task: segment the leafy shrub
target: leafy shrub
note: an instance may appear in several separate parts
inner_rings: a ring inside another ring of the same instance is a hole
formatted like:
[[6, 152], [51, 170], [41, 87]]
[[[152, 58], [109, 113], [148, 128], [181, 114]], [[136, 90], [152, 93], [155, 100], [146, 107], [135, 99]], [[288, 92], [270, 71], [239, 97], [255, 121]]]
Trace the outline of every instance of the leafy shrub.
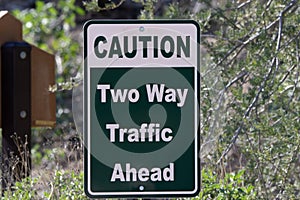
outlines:
[[75, 172], [71, 171], [55, 171], [54, 176], [48, 184], [48, 187], [41, 197], [37, 192], [37, 188], [39, 184], [39, 178], [32, 178], [28, 177], [22, 180], [22, 182], [16, 182], [11, 191], [6, 191], [3, 196], [1, 200], [34, 200], [45, 199], [54, 200], [58, 199], [62, 200], [77, 199], [83, 200], [88, 199], [84, 194], [83, 185], [83, 173], [76, 174]]
[[216, 174], [214, 174], [211, 170], [207, 169], [202, 169], [202, 179], [201, 183], [202, 185], [202, 189], [198, 197], [194, 198], [194, 200], [203, 199], [207, 200], [211, 199], [224, 200], [228, 199], [233, 200], [248, 200], [255, 199], [256, 195], [254, 191], [254, 186], [249, 184], [245, 184], [244, 173], [244, 169], [236, 173], [226, 173], [224, 179], [219, 179]]
[[44, 194], [47, 199], [62, 199], [60, 200], [69, 199], [79, 199], [83, 200], [88, 199], [85, 194], [84, 192], [83, 185], [83, 173], [81, 172], [80, 174], [76, 174], [72, 171], [70, 172], [56, 171], [55, 174], [54, 179], [52, 183], [50, 183], [51, 187], [51, 191], [49, 192], [45, 192]]
[[37, 183], [37, 179], [32, 179], [29, 177], [22, 179], [22, 182], [16, 182], [12, 189], [12, 190], [5, 191], [1, 199], [4, 200], [30, 200], [34, 199], [36, 193], [35, 192], [32, 188]]

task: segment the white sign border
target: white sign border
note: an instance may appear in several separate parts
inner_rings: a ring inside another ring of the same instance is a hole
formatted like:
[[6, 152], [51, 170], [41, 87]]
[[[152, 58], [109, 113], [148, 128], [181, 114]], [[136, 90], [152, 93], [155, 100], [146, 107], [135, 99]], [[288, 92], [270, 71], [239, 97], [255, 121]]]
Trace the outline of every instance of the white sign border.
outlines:
[[[148, 196], [157, 197], [163, 197], [175, 195], [183, 197], [185, 195], [189, 196], [194, 195], [198, 193], [200, 189], [200, 164], [199, 151], [198, 124], [199, 112], [195, 110], [194, 123], [194, 134], [195, 138], [194, 145], [195, 176], [194, 182], [195, 187], [193, 191], [149, 191], [121, 192], [95, 192], [91, 190], [91, 175], [90, 166], [91, 168], [90, 159], [90, 146], [90, 132], [91, 134], [90, 125], [90, 109], [91, 105], [86, 106], [88, 107], [87, 115], [85, 109], [85, 98], [83, 98], [83, 112], [86, 116], [83, 118], [87, 119], [87, 123], [84, 122], [83, 128], [84, 132], [86, 129], [85, 124], [88, 124], [87, 129], [87, 133], [83, 135], [85, 140], [87, 134], [87, 149], [88, 150], [84, 149], [84, 172], [88, 171], [88, 175], [84, 174], [84, 188], [87, 196], [94, 198], [113, 197], [150, 197]], [[194, 72], [194, 89], [194, 106], [197, 110], [198, 106], [198, 102], [199, 98], [197, 93], [198, 89], [199, 82], [198, 74], [198, 70], [200, 66], [200, 28], [197, 22], [193, 20], [142, 20], [110, 21], [90, 20], [84, 24], [84, 65], [84, 77], [90, 80], [90, 70], [92, 67], [85, 66], [87, 65], [87, 50], [85, 46], [87, 38], [87, 30], [90, 25], [97, 24], [110, 24], [108, 23], [118, 24], [122, 25], [127, 23], [139, 25], [143, 26], [142, 25], [150, 23], [163, 25], [164, 24], [192, 24], [196, 26], [197, 32], [197, 55], [197, 66], [193, 66], [195, 71]], [[88, 104], [90, 103], [90, 81], [87, 84], [87, 100]], [[88, 163], [87, 169], [85, 168], [86, 158]], [[86, 97], [86, 92], [84, 86], [84, 97]], [[86, 68], [88, 68], [86, 76]], [[97, 68], [103, 68], [98, 66], [97, 66]]]

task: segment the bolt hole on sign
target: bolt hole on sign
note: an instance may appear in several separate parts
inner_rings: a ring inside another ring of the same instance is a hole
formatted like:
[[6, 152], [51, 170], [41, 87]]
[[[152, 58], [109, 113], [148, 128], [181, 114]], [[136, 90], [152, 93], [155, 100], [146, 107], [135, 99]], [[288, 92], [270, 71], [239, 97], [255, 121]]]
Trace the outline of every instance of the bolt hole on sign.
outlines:
[[200, 187], [199, 136], [198, 130], [199, 120], [199, 84], [200, 53], [199, 49], [200, 33], [199, 25], [193, 20], [110, 21], [91, 20], [84, 25], [84, 142], [84, 184], [86, 194], [90, 197], [98, 198], [117, 197], [121, 198], [132, 197], [189, 197], [197, 195]]

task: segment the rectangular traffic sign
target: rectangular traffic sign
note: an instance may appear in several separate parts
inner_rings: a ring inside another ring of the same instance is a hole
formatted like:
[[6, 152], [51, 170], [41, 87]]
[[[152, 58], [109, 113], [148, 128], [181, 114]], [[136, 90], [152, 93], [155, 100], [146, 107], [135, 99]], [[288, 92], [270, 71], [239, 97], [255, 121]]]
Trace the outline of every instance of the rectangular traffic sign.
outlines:
[[86, 194], [91, 197], [156, 197], [175, 196], [179, 197], [196, 196], [199, 191], [200, 172], [199, 168], [199, 137], [198, 132], [199, 116], [198, 112], [199, 80], [198, 74], [200, 59], [199, 45], [200, 35], [199, 25], [194, 21], [190, 20], [114, 21], [101, 21], [93, 20], [86, 23], [84, 27], [84, 140], [85, 147], [84, 156], [84, 177]]

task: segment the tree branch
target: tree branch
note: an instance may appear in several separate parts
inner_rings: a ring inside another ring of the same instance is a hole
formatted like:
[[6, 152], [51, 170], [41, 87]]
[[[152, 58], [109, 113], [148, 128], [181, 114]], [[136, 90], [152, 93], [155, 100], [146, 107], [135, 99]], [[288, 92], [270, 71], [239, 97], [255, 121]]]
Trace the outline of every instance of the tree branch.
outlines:
[[253, 1], [249, 0], [244, 2], [239, 5], [238, 5], [237, 9], [243, 8], [244, 7], [252, 2]]
[[[251, 110], [254, 108], [258, 100], [260, 95], [263, 91], [266, 85], [266, 84], [270, 77], [273, 71], [274, 65], [276, 68], [277, 62], [277, 56], [272, 59], [272, 62], [268, 72], [264, 77], [262, 84], [260, 86], [256, 95], [244, 113], [241, 123], [235, 131], [230, 143], [227, 147], [223, 152], [221, 156], [218, 160], [216, 164], [218, 165], [221, 162], [231, 149], [235, 143], [245, 124], [245, 122], [244, 122], [250, 115]], [[270, 28], [279, 21], [281, 21], [285, 13], [293, 7], [296, 3], [296, 1], [292, 0], [285, 8], [280, 14], [279, 17], [265, 28], [267, 30]], [[279, 23], [279, 32], [277, 40], [276, 51], [278, 53], [280, 49], [281, 33], [283, 24]], [[250, 38], [246, 41], [244, 43], [245, 46], [259, 36], [262, 32], [259, 32], [259, 34], [257, 34]]]

